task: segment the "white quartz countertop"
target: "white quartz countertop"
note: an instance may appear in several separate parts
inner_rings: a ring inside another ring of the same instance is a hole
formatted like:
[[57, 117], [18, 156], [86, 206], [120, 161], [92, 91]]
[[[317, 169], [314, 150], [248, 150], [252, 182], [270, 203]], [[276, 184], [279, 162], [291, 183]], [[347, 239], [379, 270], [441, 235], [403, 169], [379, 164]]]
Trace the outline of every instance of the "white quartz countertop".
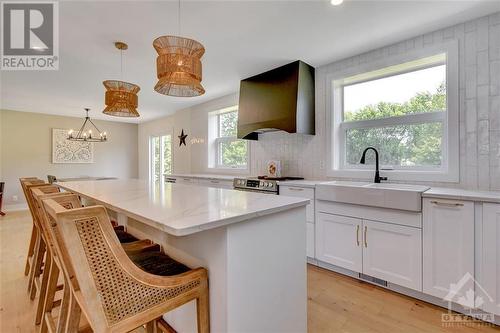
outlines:
[[135, 179], [121, 179], [117, 180], [79, 181], [56, 183], [62, 188], [79, 194], [84, 197], [92, 199], [96, 202], [167, 233], [177, 236], [183, 236], [223, 226], [306, 205], [310, 203], [308, 199], [288, 197], [203, 186], [166, 183], [161, 182], [155, 186], [146, 181]]
[[424, 197], [434, 198], [453, 199], [471, 201], [491, 202], [496, 203], [500, 203], [500, 192], [492, 191], [474, 191], [461, 189], [433, 187], [428, 190], [421, 195]]
[[179, 177], [203, 179], [209, 179], [226, 180], [231, 181], [240, 176], [230, 175], [210, 174], [165, 174], [166, 177], [170, 177], [174, 178]]

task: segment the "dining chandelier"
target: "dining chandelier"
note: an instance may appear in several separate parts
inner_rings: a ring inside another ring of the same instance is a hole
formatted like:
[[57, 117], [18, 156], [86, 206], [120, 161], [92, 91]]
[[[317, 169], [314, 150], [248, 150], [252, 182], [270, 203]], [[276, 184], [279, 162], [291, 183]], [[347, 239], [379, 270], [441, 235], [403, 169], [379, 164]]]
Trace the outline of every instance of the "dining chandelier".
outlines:
[[[107, 141], [107, 132], [101, 132], [97, 126], [93, 123], [88, 114], [90, 110], [89, 108], [85, 108], [86, 116], [83, 124], [80, 129], [76, 132], [71, 129], [68, 131], [68, 135], [67, 139], [73, 141], [96, 142], [103, 142]], [[96, 131], [94, 135], [92, 129]]]
[[[105, 101], [106, 107], [103, 111], [104, 114], [120, 117], [138, 117], [140, 116], [137, 110], [138, 104], [138, 93], [141, 88], [137, 85], [127, 82], [119, 80], [107, 80], [102, 82], [106, 89], [105, 96]], [[128, 49], [128, 45], [123, 42], [115, 42], [115, 46], [120, 52], [120, 67], [121, 79], [123, 76], [123, 51]]]
[[[205, 52], [204, 46], [196, 40], [172, 35], [167, 35], [156, 38], [153, 42], [153, 46], [159, 55], [156, 60], [157, 74], [158, 81], [154, 88], [156, 92], [166, 95], [180, 97], [190, 97], [202, 95], [206, 92], [201, 84], [202, 78], [202, 67], [201, 58]], [[179, 0], [178, 3], [178, 33], [180, 36], [180, 17], [181, 9]]]

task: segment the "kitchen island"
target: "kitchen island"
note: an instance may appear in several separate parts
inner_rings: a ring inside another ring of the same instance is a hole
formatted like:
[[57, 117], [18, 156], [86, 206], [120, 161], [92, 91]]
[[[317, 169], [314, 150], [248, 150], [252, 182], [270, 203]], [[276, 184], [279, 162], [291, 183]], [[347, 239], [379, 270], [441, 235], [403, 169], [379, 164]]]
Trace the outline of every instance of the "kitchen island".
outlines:
[[[60, 188], [80, 194], [89, 204], [101, 204], [108, 208], [111, 215], [115, 214], [119, 224], [126, 225], [129, 232], [142, 238], [148, 238], [160, 244], [169, 255], [193, 268], [201, 266], [208, 269], [210, 294], [210, 320], [211, 332], [307, 332], [306, 243], [306, 211], [307, 199], [295, 198], [201, 186], [169, 183], [153, 185], [146, 181], [129, 179], [122, 180], [80, 181], [59, 183]], [[165, 315], [165, 319], [179, 332], [196, 332], [195, 302], [191, 302]]]

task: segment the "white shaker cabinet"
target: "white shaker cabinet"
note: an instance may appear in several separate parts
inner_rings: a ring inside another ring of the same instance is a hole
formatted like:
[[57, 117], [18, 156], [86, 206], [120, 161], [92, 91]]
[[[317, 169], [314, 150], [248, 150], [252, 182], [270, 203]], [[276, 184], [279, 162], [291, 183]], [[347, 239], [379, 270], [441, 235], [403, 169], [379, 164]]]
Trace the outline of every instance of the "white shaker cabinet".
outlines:
[[483, 203], [482, 234], [482, 273], [479, 283], [487, 294], [486, 296], [481, 289], [480, 292], [484, 303], [480, 306], [484, 311], [498, 315], [500, 315], [500, 204]]
[[233, 181], [231, 180], [211, 179], [205, 179], [201, 178], [203, 179], [198, 179], [198, 184], [201, 185], [211, 187], [221, 188], [232, 189], [233, 187]]
[[316, 259], [334, 265], [357, 272], [362, 272], [362, 220], [357, 218], [348, 217], [330, 214], [321, 213], [317, 213], [316, 226]]
[[196, 178], [186, 177], [176, 177], [176, 183], [181, 184], [194, 184], [198, 183], [198, 180]]
[[[474, 203], [470, 201], [464, 201], [429, 198], [424, 198], [423, 203], [423, 292], [443, 299], [449, 293], [451, 284], [457, 284], [468, 273], [474, 277]], [[474, 290], [473, 279], [467, 279], [466, 284], [462, 286], [454, 298], [455, 302], [469, 290]]]
[[288, 186], [280, 184], [279, 189], [279, 194], [283, 196], [297, 197], [310, 199], [310, 203], [306, 207], [306, 228], [307, 238], [306, 249], [307, 257], [311, 258], [315, 258], [315, 229], [314, 222], [315, 224], [314, 213], [315, 191], [313, 188], [300, 187], [296, 186]]
[[421, 247], [422, 233], [421, 229], [393, 224], [367, 220], [363, 220], [363, 273], [375, 277], [409, 288], [422, 291], [422, 251]]

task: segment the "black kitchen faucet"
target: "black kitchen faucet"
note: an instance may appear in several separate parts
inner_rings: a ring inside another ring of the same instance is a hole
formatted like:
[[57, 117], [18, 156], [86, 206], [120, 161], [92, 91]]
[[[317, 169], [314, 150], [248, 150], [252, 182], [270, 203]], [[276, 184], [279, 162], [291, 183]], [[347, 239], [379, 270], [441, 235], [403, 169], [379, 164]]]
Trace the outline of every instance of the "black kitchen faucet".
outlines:
[[376, 167], [374, 181], [376, 183], [380, 183], [382, 179], [383, 180], [387, 180], [387, 177], [380, 177], [379, 170], [379, 155], [377, 149], [376, 149], [373, 147], [368, 147], [363, 151], [362, 156], [360, 162], [360, 164], [365, 164], [365, 156], [367, 151], [369, 150], [373, 150], [375, 153], [376, 163]]

